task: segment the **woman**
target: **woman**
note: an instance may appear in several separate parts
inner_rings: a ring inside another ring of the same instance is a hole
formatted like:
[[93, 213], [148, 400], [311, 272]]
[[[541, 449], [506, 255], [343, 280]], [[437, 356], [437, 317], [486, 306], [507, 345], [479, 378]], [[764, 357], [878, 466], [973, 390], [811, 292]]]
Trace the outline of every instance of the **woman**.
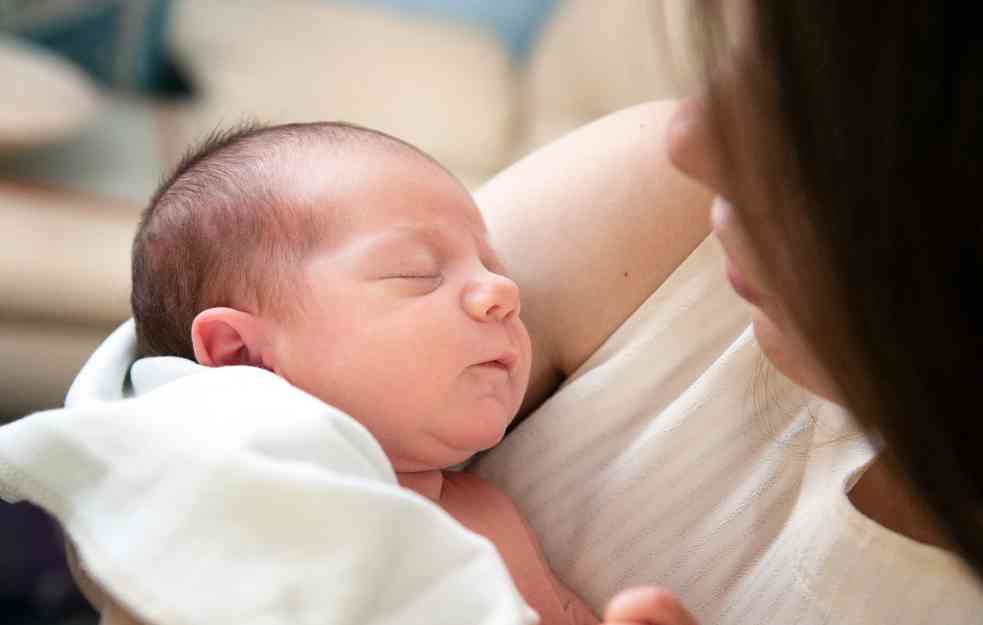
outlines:
[[[855, 486], [854, 502], [865, 512], [896, 532], [959, 552], [983, 576], [983, 464], [976, 449], [983, 439], [978, 422], [966, 409], [983, 361], [979, 307], [968, 293], [983, 279], [982, 218], [966, 205], [980, 157], [979, 111], [966, 105], [979, 93], [981, 49], [951, 10], [936, 3], [902, 3], [892, 7], [839, 8], [826, 3], [751, 3], [744, 43], [716, 70], [707, 107], [692, 101], [679, 111], [671, 154], [678, 168], [719, 196], [711, 214], [715, 232], [732, 259], [736, 289], [754, 306], [756, 335], [768, 357], [791, 378], [814, 392], [844, 406], [888, 443], [876, 464]], [[941, 220], [935, 210], [944, 187], [951, 197]], [[903, 501], [884, 501], [888, 491], [904, 492]]]
[[[735, 291], [750, 305], [756, 339], [772, 364], [800, 388], [848, 409], [880, 451], [834, 452], [852, 444], [847, 436], [787, 447], [783, 459], [805, 454], [801, 485], [780, 491], [797, 502], [761, 508], [758, 526], [748, 525], [747, 542], [769, 537], [742, 559], [736, 537], [720, 542], [731, 516], [694, 538], [679, 530], [685, 554], [669, 553], [670, 567], [657, 563], [670, 539], [652, 541], [641, 531], [624, 544], [649, 550], [648, 561], [626, 566], [624, 555], [608, 565], [621, 571], [616, 581], [667, 583], [707, 622], [972, 623], [983, 615], [983, 464], [977, 450], [983, 439], [970, 394], [983, 364], [981, 312], [972, 293], [983, 277], [981, 213], [967, 205], [982, 145], [976, 102], [981, 84], [981, 50], [951, 6], [926, 2], [844, 7], [816, 2], [743, 2], [703, 6], [710, 80], [706, 95], [684, 103], [668, 122], [662, 110], [647, 110], [649, 123], [668, 125], [670, 161], [683, 173], [715, 196], [710, 213], [714, 233], [728, 258], [726, 272]], [[553, 264], [547, 254], [537, 255], [508, 224], [499, 226], [515, 267], [526, 298], [527, 321], [547, 358], [540, 369], [544, 387], [574, 375], [566, 392], [601, 410], [590, 394], [575, 389], [579, 380], [603, 375], [612, 355], [597, 367], [580, 365], [640, 301], [640, 292], [657, 285], [700, 229], [677, 221], [700, 199], [674, 185], [659, 158], [625, 149], [614, 167], [604, 149], [590, 155], [590, 166], [571, 162], [560, 178], [573, 181], [574, 189], [544, 192], [535, 205], [560, 207], [540, 223], [563, 222], [572, 228], [540, 246], [554, 254], [562, 239], [588, 243]], [[613, 586], [589, 577], [591, 555], [566, 557], [564, 551], [590, 551], [604, 540], [592, 527], [623, 532], [593, 501], [635, 489], [625, 473], [589, 483], [590, 496], [570, 495], [590, 521], [561, 523], [547, 512], [559, 499], [514, 476], [516, 463], [541, 476], [563, 471], [563, 462], [589, 464], [572, 453], [551, 463], [536, 460], [548, 447], [531, 442], [564, 416], [548, 402], [529, 425], [539, 431], [521, 440], [522, 427], [480, 469], [508, 483], [564, 577], [589, 600]], [[586, 154], [569, 143], [552, 155], [538, 154], [525, 166], [553, 179], [562, 154]], [[617, 167], [628, 190], [611, 199], [590, 177]], [[671, 497], [681, 487], [659, 482], [658, 471], [645, 465], [644, 476], [652, 498]], [[598, 136], [637, 131], [645, 113], [596, 127]], [[579, 473], [599, 475], [626, 458], [615, 454]], [[634, 276], [635, 261], [651, 281], [638, 291], [617, 275]], [[656, 238], [659, 249], [646, 251], [638, 235], [667, 228], [672, 234]], [[497, 181], [482, 193], [492, 214], [506, 203], [496, 190]], [[609, 224], [603, 218], [609, 206], [627, 207], [625, 223]], [[711, 584], [714, 560], [733, 572]], [[657, 216], [645, 215], [638, 203], [658, 199]], [[818, 522], [801, 521], [802, 509], [810, 504]], [[672, 519], [652, 517], [645, 531], [659, 534], [658, 522]], [[650, 436], [669, 437], [682, 420]], [[646, 314], [635, 313], [628, 323], [642, 326]], [[598, 417], [621, 418], [616, 405]], [[830, 519], [819, 517], [826, 508], [838, 510]], [[613, 376], [605, 393], [618, 394]], [[739, 483], [718, 499], [736, 496]], [[798, 470], [775, 472], [782, 480]], [[677, 445], [671, 454], [693, 453]], [[562, 535], [551, 548], [549, 534]]]
[[[715, 232], [732, 258], [738, 292], [756, 307], [756, 334], [767, 356], [789, 376], [817, 394], [843, 405], [888, 442], [877, 464], [856, 486], [856, 505], [888, 527], [926, 542], [961, 552], [978, 573], [983, 575], [983, 464], [975, 450], [982, 440], [978, 423], [966, 409], [969, 391], [983, 364], [979, 311], [969, 293], [983, 276], [980, 214], [965, 205], [979, 159], [979, 113], [964, 105], [980, 91], [980, 47], [958, 23], [940, 4], [904, 3], [892, 8], [843, 9], [817, 3], [758, 3], [752, 8], [747, 42], [716, 73], [719, 78], [711, 84], [708, 109], [693, 101], [680, 111], [672, 153], [678, 168], [719, 195], [712, 214]], [[881, 489], [898, 489], [909, 497], [900, 508], [883, 500]], [[942, 204], [940, 188], [950, 192], [943, 219], [932, 209]]]

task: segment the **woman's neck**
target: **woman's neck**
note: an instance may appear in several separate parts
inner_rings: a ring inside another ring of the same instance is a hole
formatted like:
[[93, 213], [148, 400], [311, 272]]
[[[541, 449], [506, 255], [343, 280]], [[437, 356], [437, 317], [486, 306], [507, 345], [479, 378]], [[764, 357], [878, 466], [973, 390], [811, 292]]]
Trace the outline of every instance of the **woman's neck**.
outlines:
[[435, 502], [439, 503], [443, 486], [443, 471], [434, 469], [425, 471], [397, 473], [397, 478], [400, 486], [411, 490]]
[[883, 453], [864, 473], [848, 494], [851, 503], [863, 514], [875, 522], [895, 532], [918, 542], [949, 550], [954, 550], [954, 546], [940, 526], [921, 498], [917, 496], [912, 485], [892, 471]]

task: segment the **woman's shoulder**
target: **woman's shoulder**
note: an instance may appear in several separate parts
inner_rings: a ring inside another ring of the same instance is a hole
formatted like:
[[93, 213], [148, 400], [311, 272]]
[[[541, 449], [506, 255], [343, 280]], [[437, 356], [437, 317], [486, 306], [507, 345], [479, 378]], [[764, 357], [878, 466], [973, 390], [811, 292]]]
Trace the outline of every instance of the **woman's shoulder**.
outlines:
[[540, 149], [499, 174], [477, 192], [476, 198], [486, 219], [492, 241], [523, 294], [523, 316], [532, 337], [535, 355], [529, 393], [523, 408], [525, 414], [540, 404], [567, 375], [579, 367], [666, 279], [709, 233], [709, 220], [692, 218], [709, 210], [710, 195], [673, 168], [666, 155], [666, 131], [676, 103], [669, 101], [644, 104], [620, 111], [581, 128]]

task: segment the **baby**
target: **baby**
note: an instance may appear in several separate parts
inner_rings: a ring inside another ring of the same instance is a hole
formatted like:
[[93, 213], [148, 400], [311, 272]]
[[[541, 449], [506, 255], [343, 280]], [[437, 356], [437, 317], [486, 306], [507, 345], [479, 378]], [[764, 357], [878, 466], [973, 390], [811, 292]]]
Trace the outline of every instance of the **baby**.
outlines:
[[519, 408], [530, 376], [531, 344], [520, 314], [519, 289], [506, 275], [490, 244], [482, 217], [469, 192], [438, 163], [413, 146], [380, 132], [341, 123], [315, 123], [243, 128], [213, 136], [187, 157], [156, 193], [145, 212], [133, 245], [133, 310], [141, 356], [176, 355], [210, 366], [249, 365], [270, 370], [299, 388], [353, 416], [373, 434], [392, 463], [401, 485], [435, 502], [466, 527], [495, 543], [522, 595], [547, 624], [597, 623], [598, 619], [549, 569], [537, 540], [508, 496], [472, 473], [443, 471], [498, 443]]

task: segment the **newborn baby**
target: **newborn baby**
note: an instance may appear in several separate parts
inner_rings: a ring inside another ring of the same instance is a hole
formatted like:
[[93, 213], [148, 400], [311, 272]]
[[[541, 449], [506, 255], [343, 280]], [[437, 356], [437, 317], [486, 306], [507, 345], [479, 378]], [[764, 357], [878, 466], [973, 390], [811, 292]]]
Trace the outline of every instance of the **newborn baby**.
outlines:
[[458, 521], [496, 544], [522, 596], [540, 615], [543, 623], [597, 623], [594, 613], [551, 573], [536, 539], [508, 495], [473, 474], [445, 470], [498, 443], [522, 402], [530, 374], [531, 342], [520, 318], [519, 288], [506, 275], [488, 240], [484, 222], [468, 191], [438, 163], [414, 147], [382, 133], [336, 122], [246, 128], [214, 136], [183, 161], [150, 201], [133, 246], [133, 309], [141, 356], [176, 355], [210, 366], [249, 365], [270, 370], [299, 388], [353, 416], [373, 434], [392, 463], [401, 485], [435, 502]]

